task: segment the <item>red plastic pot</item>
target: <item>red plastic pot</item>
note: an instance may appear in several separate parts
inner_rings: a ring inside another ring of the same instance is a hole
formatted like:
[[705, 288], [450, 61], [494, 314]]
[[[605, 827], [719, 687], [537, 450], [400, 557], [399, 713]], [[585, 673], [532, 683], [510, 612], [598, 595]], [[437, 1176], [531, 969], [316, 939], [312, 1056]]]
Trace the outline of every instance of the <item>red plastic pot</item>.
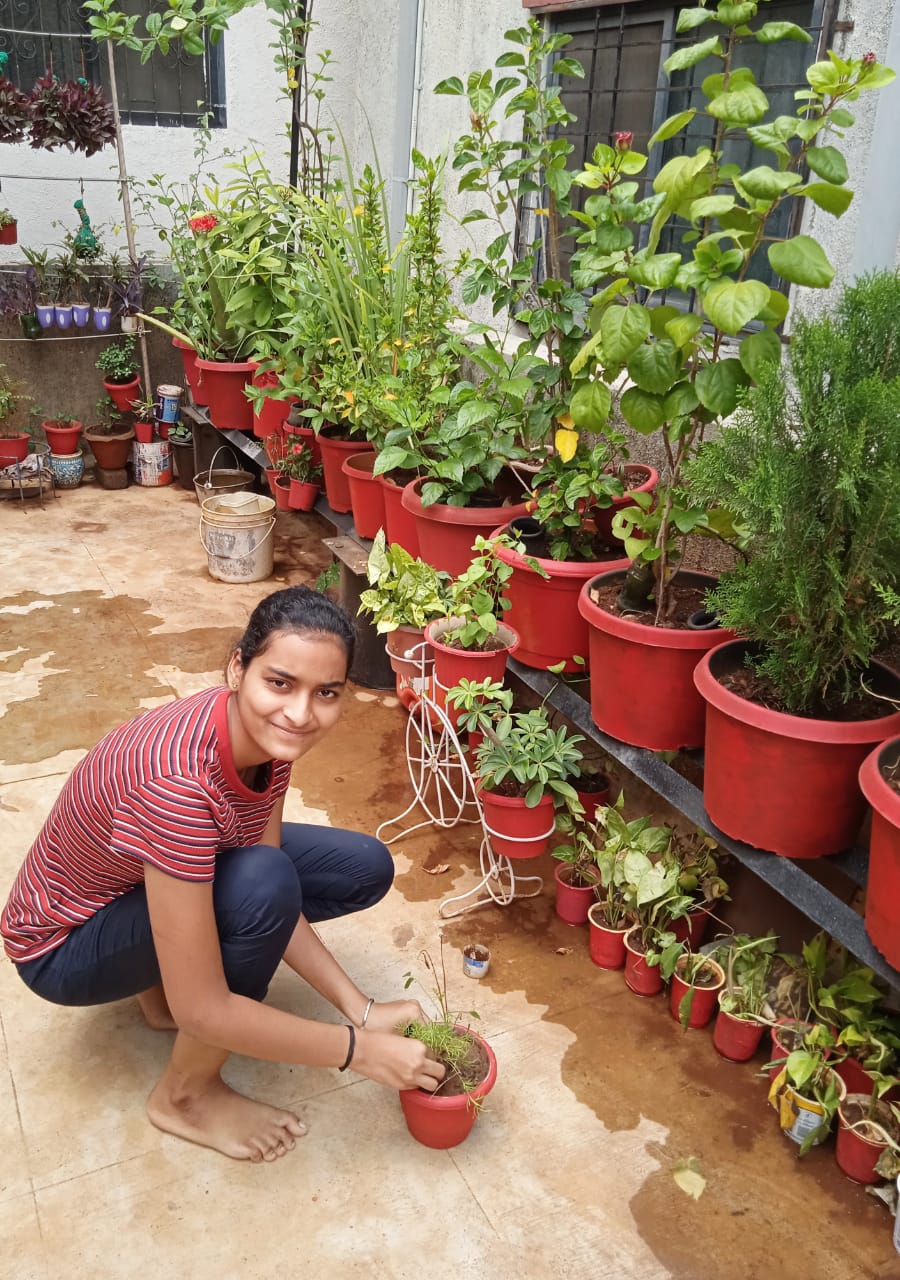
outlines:
[[479, 681], [486, 679], [503, 682], [508, 658], [518, 648], [518, 637], [514, 630], [505, 623], [499, 623], [496, 638], [505, 647], [489, 651], [464, 650], [451, 647], [443, 642], [443, 637], [457, 625], [457, 619], [441, 619], [429, 623], [425, 630], [426, 638], [433, 648], [435, 655], [434, 678], [434, 694], [436, 703], [444, 709], [453, 726], [458, 722], [459, 712], [446, 706], [446, 691], [459, 684], [461, 678]]
[[291, 440], [302, 441], [310, 446], [313, 465], [321, 465], [321, 449], [318, 437], [311, 426], [289, 424], [286, 420], [280, 429], [286, 441]]
[[434, 664], [434, 651], [426, 641], [424, 629], [407, 626], [400, 626], [385, 635], [385, 639], [390, 665], [396, 676], [396, 691], [402, 705], [408, 710], [425, 694], [433, 697], [432, 676]]
[[599, 967], [608, 970], [622, 969], [626, 962], [625, 937], [628, 927], [614, 929], [605, 924], [600, 912], [601, 904], [595, 903], [590, 906], [588, 913], [589, 935], [589, 952], [592, 962]]
[[355, 530], [359, 537], [373, 539], [384, 524], [385, 513], [383, 488], [372, 472], [377, 457], [371, 448], [344, 457], [341, 469], [348, 482]]
[[346, 514], [352, 510], [352, 504], [349, 483], [341, 468], [346, 457], [373, 450], [373, 446], [364, 440], [358, 439], [344, 440], [329, 434], [338, 428], [326, 426], [321, 429], [318, 437], [321, 453], [326, 499], [333, 511]]
[[597, 809], [608, 806], [610, 799], [610, 787], [608, 778], [603, 775], [597, 775], [598, 781], [602, 778], [606, 785], [600, 789], [591, 791], [581, 789], [578, 783], [583, 782], [583, 778], [573, 779], [573, 783], [580, 802], [585, 812], [584, 817], [584, 822], [592, 822], [596, 816]]
[[0, 227], [0, 245], [15, 245], [17, 242], [17, 221], [13, 220], [5, 223]]
[[838, 1121], [836, 1145], [836, 1156], [837, 1164], [848, 1178], [860, 1184], [873, 1185], [881, 1180], [881, 1176], [876, 1171], [875, 1166], [888, 1144], [873, 1138], [869, 1138], [860, 1133], [849, 1128], [849, 1123], [844, 1114], [845, 1105], [852, 1100], [868, 1105], [870, 1095], [849, 1093], [838, 1108]]
[[[900, 711], [876, 720], [834, 721], [805, 718], [774, 711], [739, 697], [720, 684], [718, 677], [741, 667], [748, 649], [746, 642], [731, 641], [705, 656], [696, 669], [695, 682], [707, 705], [704, 801], [709, 818], [725, 833], [750, 844], [795, 859], [812, 858], [834, 853], [853, 845], [864, 815], [865, 801], [858, 780], [859, 769], [872, 745], [900, 732]], [[874, 662], [871, 667], [882, 692], [900, 691], [900, 680]], [[869, 899], [873, 900], [873, 880], [869, 879]]]
[[25, 461], [28, 451], [29, 437], [27, 433], [21, 433], [10, 437], [0, 437], [0, 466], [6, 466], [12, 463]]
[[269, 489], [274, 498], [276, 495], [276, 483], [277, 477], [281, 474], [277, 468], [271, 467], [266, 467], [264, 472]]
[[546, 852], [555, 827], [553, 795], [545, 794], [536, 806], [528, 809], [523, 798], [501, 795], [479, 788], [479, 795], [484, 813], [484, 819], [490, 834], [491, 844], [496, 855], [518, 860], [535, 858]]
[[710, 919], [710, 912], [704, 907], [700, 907], [689, 912], [684, 916], [678, 918], [671, 922], [670, 928], [677, 941], [686, 942], [691, 950], [698, 951], [705, 937]]
[[[259, 410], [251, 406], [253, 434], [257, 437], [264, 439], [282, 426], [296, 398], [281, 400], [268, 397], [262, 401]], [[273, 389], [279, 387], [281, 381], [277, 372], [270, 370], [260, 373], [258, 362], [250, 361], [253, 371], [250, 381], [253, 386], [264, 389]]]
[[873, 1091], [874, 1083], [873, 1079], [859, 1062], [854, 1057], [847, 1057], [835, 1065], [834, 1069], [836, 1074], [842, 1079], [847, 1087], [848, 1094], [862, 1095], [869, 1097]]
[[252, 432], [253, 414], [252, 406], [245, 393], [245, 389], [254, 371], [254, 363], [249, 361], [231, 362], [209, 360], [197, 357], [196, 361], [213, 425], [221, 429], [229, 429]]
[[290, 499], [290, 490], [291, 482], [290, 478], [279, 473], [274, 480], [273, 494], [275, 501], [277, 510], [283, 511], [287, 511], [291, 510]]
[[139, 398], [140, 392], [140, 377], [136, 375], [126, 383], [103, 380], [104, 389], [121, 412], [128, 412], [132, 410], [133, 402]]
[[[705, 705], [693, 682], [694, 667], [707, 651], [733, 637], [731, 632], [719, 629], [711, 631], [656, 627], [609, 613], [590, 600], [590, 590], [596, 585], [622, 583], [624, 570], [601, 574], [583, 585], [577, 607], [589, 626], [589, 663], [592, 674], [590, 685], [592, 718], [600, 729], [621, 741], [653, 750], [672, 750], [702, 746], [704, 741]], [[713, 576], [692, 571], [681, 571], [678, 580], [686, 584], [710, 589], [717, 582]]]
[[403, 506], [404, 485], [396, 483], [384, 474], [377, 477], [382, 487], [385, 516], [384, 524], [387, 543], [401, 545], [411, 555], [418, 558], [420, 554], [416, 521], [414, 515]]
[[[765, 1029], [765, 1025], [729, 1014], [720, 1008], [717, 1016], [713, 1034], [713, 1044], [720, 1056], [731, 1062], [744, 1062], [749, 1060], [756, 1054]], [[716, 998], [721, 999], [721, 990]]]
[[[725, 972], [714, 960], [706, 959], [703, 968], [715, 970], [717, 982], [712, 986], [694, 986], [694, 993], [687, 1024], [688, 1029], [699, 1029], [708, 1025], [716, 1009], [718, 997], [725, 983]], [[681, 1022], [681, 1004], [691, 987], [680, 975], [687, 963], [687, 957], [681, 957], [676, 963], [676, 968], [671, 980], [670, 997], [670, 1010], [672, 1018], [677, 1022]]]
[[472, 559], [472, 545], [479, 534], [487, 538], [497, 527], [529, 512], [526, 500], [516, 504], [490, 507], [459, 507], [436, 503], [423, 508], [420, 495], [423, 480], [414, 480], [403, 489], [402, 505], [415, 519], [420, 557], [435, 568], [449, 572], [454, 577], [459, 577], [469, 566]]
[[863, 793], [873, 809], [865, 915], [865, 928], [873, 944], [895, 968], [900, 967], [900, 792], [889, 786], [883, 775], [883, 770], [893, 766], [900, 758], [900, 738], [895, 737], [868, 755], [860, 768], [859, 783]]
[[134, 425], [135, 440], [140, 444], [150, 444], [153, 442], [154, 430], [154, 423], [137, 420]]
[[201, 407], [207, 406], [208, 402], [206, 388], [202, 382], [200, 372], [197, 367], [197, 354], [195, 349], [178, 338], [172, 338], [172, 345], [178, 349], [181, 355], [185, 378], [188, 384], [195, 404]]
[[554, 876], [556, 891], [555, 907], [557, 916], [565, 923], [574, 926], [584, 925], [588, 920], [588, 912], [595, 900], [594, 884], [577, 885], [571, 884], [572, 874], [572, 865], [565, 863], [561, 863], [555, 867]]
[[612, 522], [616, 513], [623, 508], [635, 505], [634, 499], [631, 495], [635, 493], [653, 492], [656, 488], [659, 478], [657, 470], [649, 465], [629, 463], [626, 468], [626, 479], [637, 480], [637, 483], [628, 483], [627, 492], [621, 497], [614, 498], [611, 506], [604, 508], [587, 504], [589, 516], [593, 519], [598, 534], [607, 545], [614, 546], [618, 541], [612, 531]]
[[[579, 612], [579, 597], [585, 583], [601, 572], [627, 568], [629, 561], [624, 556], [604, 562], [559, 561], [542, 557], [528, 557], [506, 547], [497, 546], [497, 558], [514, 568], [504, 592], [511, 606], [506, 616], [519, 633], [521, 642], [516, 659], [529, 667], [545, 670], [549, 666], [565, 661], [564, 673], [584, 672], [586, 668], [573, 660], [575, 656], [589, 661], [589, 637], [588, 624]], [[508, 531], [508, 523], [492, 531], [492, 537]], [[546, 578], [528, 565], [527, 558], [533, 559]]]
[[663, 983], [658, 964], [654, 966], [648, 965], [642, 952], [635, 949], [633, 940], [640, 930], [640, 926], [635, 926], [627, 931], [624, 938], [625, 960], [625, 983], [634, 994], [644, 997], [656, 996], [662, 989]]
[[[804, 1033], [812, 1029], [813, 1023], [794, 1018], [781, 1018], [776, 1021], [776, 1025], [771, 1028], [771, 1035], [772, 1043], [770, 1060], [774, 1062], [780, 1062], [789, 1056], [791, 1050], [781, 1037], [780, 1028], [785, 1027], [798, 1028], [802, 1029]], [[768, 1069], [768, 1075], [773, 1078], [781, 1069], [780, 1065]], [[825, 1050], [825, 1058], [830, 1057], [830, 1050]]]
[[52, 454], [61, 455], [69, 455], [77, 451], [79, 444], [79, 438], [83, 430], [82, 422], [75, 421], [69, 426], [57, 426], [51, 421], [44, 421], [41, 425]]
[[289, 491], [289, 501], [290, 509], [306, 512], [312, 511], [321, 486], [317, 483], [301, 481], [291, 477]]
[[410, 1134], [421, 1144], [434, 1149], [446, 1149], [459, 1145], [471, 1132], [480, 1109], [474, 1104], [486, 1097], [496, 1083], [497, 1071], [496, 1056], [488, 1043], [469, 1029], [460, 1027], [481, 1044], [488, 1058], [489, 1068], [484, 1081], [468, 1094], [443, 1097], [419, 1089], [399, 1091], [400, 1102]]

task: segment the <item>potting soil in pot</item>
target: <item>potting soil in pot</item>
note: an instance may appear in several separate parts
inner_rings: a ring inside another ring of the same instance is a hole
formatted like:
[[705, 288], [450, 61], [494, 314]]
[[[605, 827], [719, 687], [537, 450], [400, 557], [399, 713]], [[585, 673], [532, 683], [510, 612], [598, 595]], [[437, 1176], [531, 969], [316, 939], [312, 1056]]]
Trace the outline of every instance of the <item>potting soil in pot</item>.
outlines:
[[[477, 1040], [470, 1040], [467, 1055], [457, 1067], [458, 1072], [448, 1074], [431, 1096], [440, 1097], [458, 1096], [470, 1091], [485, 1079], [489, 1070], [489, 1060], [482, 1044]], [[464, 1087], [463, 1080], [468, 1081], [468, 1088]]]

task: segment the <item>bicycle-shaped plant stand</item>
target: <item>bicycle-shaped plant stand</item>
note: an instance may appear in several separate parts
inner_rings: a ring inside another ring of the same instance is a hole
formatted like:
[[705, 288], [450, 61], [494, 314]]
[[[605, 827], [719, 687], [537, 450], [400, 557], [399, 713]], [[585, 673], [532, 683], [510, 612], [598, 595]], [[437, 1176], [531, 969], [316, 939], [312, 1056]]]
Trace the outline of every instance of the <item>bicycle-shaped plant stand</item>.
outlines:
[[[375, 835], [389, 845], [419, 830], [432, 826], [448, 829], [462, 823], [481, 826], [480, 866], [481, 878], [473, 888], [443, 900], [438, 907], [439, 916], [447, 920], [492, 903], [505, 907], [515, 899], [538, 896], [543, 886], [542, 877], [517, 875], [513, 859], [495, 852], [491, 837], [502, 836], [488, 826], [471, 769], [450, 715], [436, 699], [437, 690], [446, 695], [447, 690], [437, 682], [428, 644], [424, 641], [407, 650], [401, 661], [410, 674], [405, 689], [415, 691], [412, 700], [407, 702], [409, 714], [406, 733], [407, 764], [414, 795], [409, 805], [396, 817], [380, 824]], [[398, 826], [418, 805], [427, 817], [386, 837], [387, 829]], [[544, 841], [552, 831], [528, 838], [528, 842]]]

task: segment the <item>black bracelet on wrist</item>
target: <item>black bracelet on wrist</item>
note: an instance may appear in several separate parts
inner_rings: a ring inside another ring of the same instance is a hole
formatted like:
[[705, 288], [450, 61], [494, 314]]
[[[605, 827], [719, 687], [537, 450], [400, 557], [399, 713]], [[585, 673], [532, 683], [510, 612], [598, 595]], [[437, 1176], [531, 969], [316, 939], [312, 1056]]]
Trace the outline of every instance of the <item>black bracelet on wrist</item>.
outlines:
[[350, 1035], [348, 1052], [343, 1065], [338, 1068], [341, 1072], [345, 1071], [350, 1065], [354, 1056], [356, 1041], [356, 1031], [352, 1024], [346, 1024]]

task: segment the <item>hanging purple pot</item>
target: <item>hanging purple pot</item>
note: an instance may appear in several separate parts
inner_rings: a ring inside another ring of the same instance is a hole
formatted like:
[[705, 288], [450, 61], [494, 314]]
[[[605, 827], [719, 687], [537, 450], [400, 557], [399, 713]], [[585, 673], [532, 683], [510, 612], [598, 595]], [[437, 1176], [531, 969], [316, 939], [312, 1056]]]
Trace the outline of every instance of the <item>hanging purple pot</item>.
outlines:
[[82, 304], [72, 304], [72, 312], [74, 324], [78, 327], [85, 327], [88, 323], [91, 312], [90, 306]]
[[63, 306], [57, 305], [54, 310], [55, 312], [55, 320], [58, 327], [62, 329], [66, 329], [70, 327], [73, 317], [72, 306]]
[[36, 309], [39, 323], [42, 329], [47, 329], [53, 326], [55, 321], [55, 309], [53, 305], [38, 304]]

